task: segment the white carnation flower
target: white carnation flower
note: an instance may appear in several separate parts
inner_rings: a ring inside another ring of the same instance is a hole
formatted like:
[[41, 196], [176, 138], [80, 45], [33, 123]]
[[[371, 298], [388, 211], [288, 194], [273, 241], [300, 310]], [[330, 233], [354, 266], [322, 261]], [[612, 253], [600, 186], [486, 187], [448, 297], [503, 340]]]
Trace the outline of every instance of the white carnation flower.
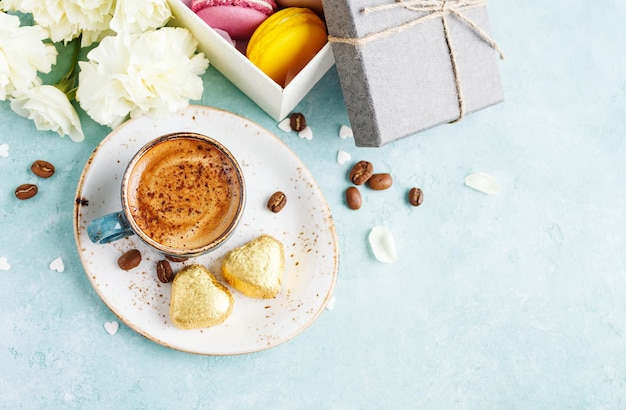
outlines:
[[6, 10], [10, 9], [32, 14], [35, 22], [45, 28], [53, 42], [62, 42], [67, 43], [81, 35], [81, 46], [88, 46], [95, 42], [100, 40], [106, 35], [110, 33], [109, 25], [115, 8], [115, 0], [110, 0], [3, 0], [3, 6]]
[[41, 84], [41, 79], [37, 76], [38, 72], [48, 73], [56, 62], [57, 50], [53, 45], [42, 43], [48, 36], [45, 30], [37, 26], [28, 26], [20, 27], [19, 17], [0, 12], [0, 100], [4, 100], [16, 90], [25, 89]]
[[117, 0], [114, 16], [110, 24], [111, 29], [119, 33], [123, 31], [131, 33], [143, 32], [156, 29], [165, 25], [172, 15], [168, 4], [166, 0]]
[[189, 100], [202, 98], [203, 84], [201, 77], [208, 66], [208, 61], [202, 53], [195, 54], [197, 43], [187, 29], [166, 27], [155, 31], [150, 31], [140, 34], [123, 34], [113, 37], [107, 37], [89, 53], [87, 62], [80, 62], [79, 86], [77, 92], [77, 99], [82, 107], [95, 121], [113, 128], [122, 123], [129, 114], [133, 119], [145, 114], [157, 116], [178, 111], [189, 104]]
[[27, 90], [19, 90], [14, 93], [10, 105], [12, 110], [18, 114], [34, 121], [38, 130], [49, 130], [57, 132], [60, 136], [67, 135], [74, 141], [78, 142], [84, 140], [84, 136], [78, 115], [65, 94], [56, 87], [48, 85], [43, 85], [31, 88]]
[[30, 12], [27, 10], [23, 9], [22, 2], [24, 1], [20, 0], [3, 0], [1, 1], [0, 2], [0, 10], [7, 11], [15, 11]]
[[134, 106], [128, 95], [125, 86], [128, 65], [131, 58], [130, 38], [122, 36], [111, 36], [105, 38], [98, 46], [89, 52], [87, 62], [79, 62], [80, 71], [79, 76], [79, 84], [76, 94], [76, 99], [91, 118], [101, 124], [114, 128], [124, 121]]

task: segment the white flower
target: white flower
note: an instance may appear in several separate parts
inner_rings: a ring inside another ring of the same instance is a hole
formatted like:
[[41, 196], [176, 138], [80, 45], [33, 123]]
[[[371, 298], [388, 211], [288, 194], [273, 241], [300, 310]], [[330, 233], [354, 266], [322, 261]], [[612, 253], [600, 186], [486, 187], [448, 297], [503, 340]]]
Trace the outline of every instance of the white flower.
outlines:
[[123, 122], [134, 107], [133, 103], [129, 98], [125, 85], [127, 74], [126, 74], [130, 58], [130, 44], [126, 44], [124, 35], [123, 36], [107, 37], [95, 48], [88, 55], [89, 60], [85, 62], [79, 62], [79, 84], [76, 94], [76, 99], [92, 119], [101, 124], [114, 128]]
[[49, 130], [57, 132], [60, 136], [67, 135], [74, 141], [78, 142], [83, 140], [84, 136], [77, 113], [65, 94], [54, 86], [46, 85], [36, 86], [27, 90], [21, 90], [15, 91], [10, 103], [11, 109], [18, 114], [34, 121], [38, 130]]
[[28, 11], [22, 9], [21, 5], [22, 1], [20, 0], [2, 0], [0, 3], [0, 10], [5, 11], [12, 11], [10, 10], [27, 12]]
[[2, 7], [6, 10], [15, 10], [27, 13], [31, 13], [35, 22], [47, 30], [52, 41], [67, 43], [81, 34], [81, 46], [88, 46], [101, 39], [110, 32], [109, 26], [115, 7], [115, 0], [3, 0]]
[[168, 4], [166, 0], [117, 0], [114, 16], [110, 24], [111, 29], [118, 33], [124, 31], [130, 33], [138, 33], [156, 29], [165, 25], [172, 15]]
[[45, 30], [36, 26], [28, 26], [20, 27], [19, 17], [0, 12], [0, 100], [4, 100], [16, 90], [26, 89], [42, 83], [37, 75], [38, 71], [48, 73], [56, 62], [57, 50], [53, 45], [42, 43], [48, 36]]
[[200, 77], [208, 66], [208, 61], [202, 53], [195, 54], [197, 43], [187, 29], [166, 27], [155, 31], [150, 31], [140, 34], [120, 34], [114, 37], [107, 37], [89, 53], [87, 62], [80, 62], [79, 86], [77, 92], [77, 100], [90, 117], [101, 124], [114, 128], [125, 120], [129, 114], [134, 119], [145, 114], [158, 116], [178, 111], [189, 104], [189, 100], [202, 98], [203, 83]]

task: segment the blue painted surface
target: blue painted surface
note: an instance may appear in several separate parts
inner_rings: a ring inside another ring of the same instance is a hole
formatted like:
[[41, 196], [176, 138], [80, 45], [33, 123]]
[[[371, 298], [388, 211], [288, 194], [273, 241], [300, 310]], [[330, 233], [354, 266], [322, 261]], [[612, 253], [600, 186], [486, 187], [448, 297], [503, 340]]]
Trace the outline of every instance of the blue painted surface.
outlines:
[[[220, 107], [245, 116], [275, 132], [302, 158], [320, 184], [336, 221], [341, 257], [334, 309], [325, 311], [309, 329], [288, 343], [260, 353], [231, 357], [206, 357], [174, 351], [151, 342], [122, 324], [114, 337], [106, 332], [103, 324], [116, 319], [92, 289], [79, 260], [72, 232], [72, 210], [78, 178], [90, 153], [109, 130], [82, 117], [87, 139], [80, 144], [34, 128], [33, 123], [12, 113], [7, 102], [0, 102], [0, 144], [10, 144], [9, 157], [0, 159], [0, 257], [6, 257], [11, 268], [0, 272], [0, 408], [312, 408], [425, 408], [429, 409], [542, 408], [624, 408], [626, 399], [626, 58], [621, 40], [626, 38], [626, 2], [550, 1], [544, 2], [493, 1], [489, 5], [492, 33], [508, 57], [500, 65], [506, 102], [469, 116], [459, 124], [442, 126], [378, 149], [355, 147], [351, 140], [338, 139], [338, 128], [348, 121], [335, 70], [330, 71], [299, 106], [315, 133], [311, 142], [278, 130], [276, 123], [212, 68], [204, 75], [205, 91], [200, 104]], [[349, 151], [353, 160], [367, 159], [396, 178], [392, 189], [382, 192], [365, 191], [363, 209], [351, 212], [343, 202], [348, 166], [336, 163], [337, 150]], [[369, 229], [384, 224], [394, 233], [399, 261], [389, 265], [376, 262], [366, 242]], [[475, 171], [488, 172], [504, 187], [498, 196], [487, 196], [463, 186], [464, 176]], [[41, 158], [54, 163], [58, 172], [48, 180], [39, 180], [28, 170], [32, 161]], [[13, 194], [16, 185], [36, 181], [41, 192], [29, 201], [17, 201]], [[419, 185], [426, 195], [419, 209], [406, 204], [405, 191]], [[51, 271], [49, 264], [59, 256], [65, 262], [65, 272]]]

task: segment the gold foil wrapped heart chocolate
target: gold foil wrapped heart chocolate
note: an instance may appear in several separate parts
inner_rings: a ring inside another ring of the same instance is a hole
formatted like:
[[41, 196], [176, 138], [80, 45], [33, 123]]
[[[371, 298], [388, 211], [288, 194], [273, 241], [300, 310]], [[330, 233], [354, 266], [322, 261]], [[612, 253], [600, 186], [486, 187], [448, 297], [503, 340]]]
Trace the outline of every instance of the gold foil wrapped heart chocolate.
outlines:
[[222, 272], [225, 279], [229, 284], [247, 296], [254, 298], [271, 298], [277, 295], [280, 291], [284, 265], [284, 250], [283, 245], [280, 241], [269, 235], [263, 235], [239, 247], [234, 249], [227, 254], [222, 263]]
[[230, 291], [223, 285], [203, 266], [195, 264], [186, 267], [176, 275], [172, 283], [170, 306], [170, 319], [175, 326], [182, 329], [191, 329], [211, 327], [219, 324], [225, 321], [232, 311], [234, 300]]

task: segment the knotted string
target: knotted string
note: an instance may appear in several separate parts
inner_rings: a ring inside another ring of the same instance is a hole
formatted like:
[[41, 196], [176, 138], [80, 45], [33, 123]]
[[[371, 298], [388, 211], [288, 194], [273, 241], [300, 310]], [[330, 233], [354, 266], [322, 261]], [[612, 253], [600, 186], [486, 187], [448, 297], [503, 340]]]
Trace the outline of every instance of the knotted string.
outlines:
[[465, 103], [455, 53], [451, 41], [446, 17], [451, 14], [472, 29], [476, 34], [499, 54], [500, 59], [504, 60], [504, 54], [495, 42], [483, 29], [461, 12], [468, 9], [483, 7], [487, 5], [487, 0], [397, 0], [396, 2], [367, 7], [361, 10], [361, 14], [366, 14], [399, 8], [426, 14], [402, 24], [358, 38], [344, 38], [329, 36], [329, 42], [349, 44], [357, 47], [402, 31], [406, 29], [437, 18], [441, 18], [446, 42], [449, 52], [456, 88], [460, 114], [452, 123], [462, 120], [465, 114]]

